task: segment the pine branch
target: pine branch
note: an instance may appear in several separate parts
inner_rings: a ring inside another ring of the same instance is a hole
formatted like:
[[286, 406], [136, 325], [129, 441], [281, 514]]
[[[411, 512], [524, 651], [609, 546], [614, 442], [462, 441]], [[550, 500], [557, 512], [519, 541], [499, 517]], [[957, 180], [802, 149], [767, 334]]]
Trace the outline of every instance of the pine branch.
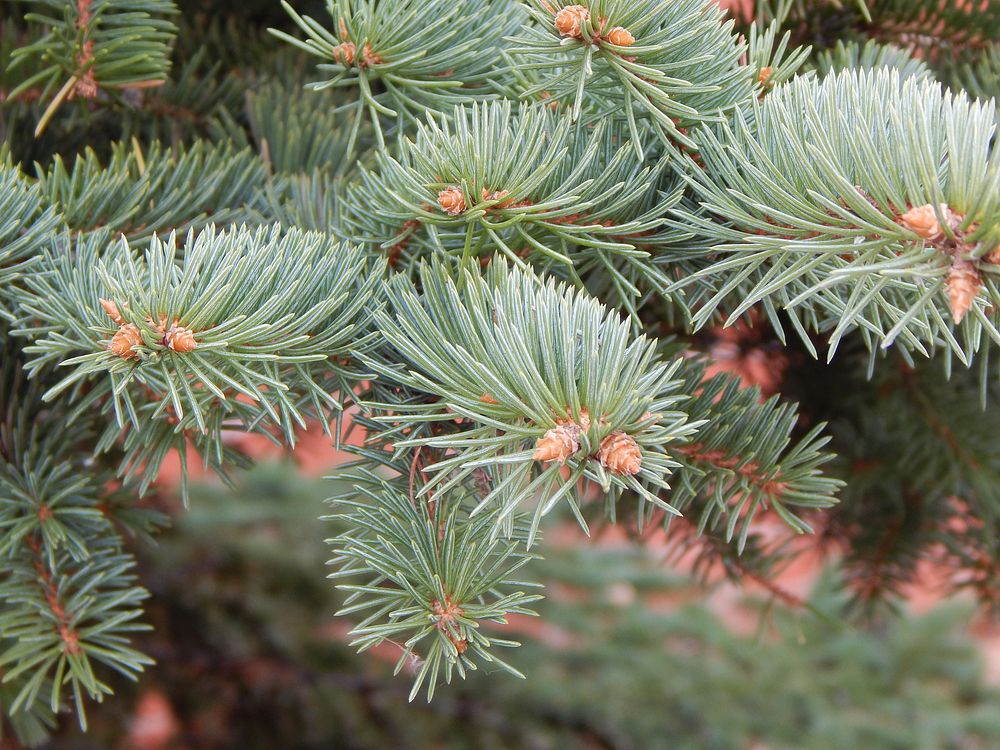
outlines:
[[41, 191], [16, 168], [11, 165], [8, 157], [0, 151], [0, 238], [0, 319], [11, 319], [13, 311], [11, 297], [14, 288], [19, 279], [38, 259], [38, 255], [48, 238], [61, 229], [61, 218], [55, 209], [46, 206]]
[[737, 550], [742, 553], [754, 522], [760, 515], [772, 510], [796, 533], [812, 533], [812, 528], [791, 508], [814, 509], [831, 507], [843, 482], [823, 475], [820, 468], [835, 457], [824, 449], [830, 438], [821, 436], [825, 426], [821, 423], [793, 441], [798, 418], [795, 407], [774, 397], [762, 402], [757, 388], [741, 388], [737, 378], [720, 374], [705, 381], [703, 364], [688, 364], [683, 391], [694, 394], [691, 400], [681, 405], [691, 421], [702, 425], [695, 434], [671, 450], [672, 457], [680, 464], [671, 490], [665, 498], [688, 516], [687, 507], [700, 516], [696, 525], [699, 533], [724, 528], [720, 533], [727, 543], [737, 538]]
[[979, 48], [996, 39], [1000, 33], [1000, 8], [993, 2], [970, 3], [963, 0], [880, 0], [871, 3], [871, 24], [865, 29], [869, 35], [907, 47], [921, 49], [931, 59], [939, 60], [945, 50]]
[[322, 168], [334, 175], [342, 175], [354, 167], [356, 154], [362, 153], [372, 145], [373, 137], [370, 127], [362, 127], [359, 131], [352, 128], [343, 111], [336, 108], [335, 103], [347, 100], [344, 96], [332, 97], [324, 95], [330, 92], [289, 91], [283, 84], [272, 81], [247, 94], [247, 109], [252, 133], [258, 149], [270, 171], [278, 173], [306, 173]]
[[262, 212], [272, 221], [306, 230], [326, 231], [343, 226], [342, 212], [344, 183], [341, 178], [331, 177], [327, 169], [317, 169], [310, 174], [280, 175], [267, 182], [262, 198], [264, 205]]
[[997, 230], [1000, 207], [998, 152], [993, 146], [994, 107], [971, 102], [962, 94], [946, 94], [933, 82], [911, 78], [902, 82], [895, 72], [846, 71], [819, 81], [804, 77], [776, 90], [753, 108], [752, 115], [716, 132], [702, 129], [704, 172], [691, 162], [691, 181], [706, 215], [681, 208], [675, 212], [684, 226], [696, 224], [715, 245], [705, 254], [708, 266], [676, 286], [704, 283], [691, 305], [700, 306], [693, 320], [702, 326], [725, 300], [737, 299], [730, 321], [763, 300], [772, 323], [781, 330], [776, 308], [787, 309], [800, 333], [809, 328], [830, 333], [831, 357], [843, 335], [858, 329], [873, 348], [895, 345], [924, 354], [948, 348], [962, 361], [970, 361], [975, 350], [1000, 338], [995, 314], [997, 296], [991, 252], [1000, 242]]
[[696, 148], [684, 129], [701, 122], [721, 120], [721, 114], [747, 103], [753, 94], [752, 70], [738, 63], [745, 50], [732, 33], [732, 21], [724, 21], [724, 14], [711, 0], [681, 0], [667, 4], [654, 0], [624, 3], [613, 0], [595, 0], [562, 6], [548, 0], [526, 1], [532, 20], [513, 41], [512, 55], [520, 68], [539, 71], [541, 79], [537, 85], [522, 92], [522, 96], [534, 96], [546, 90], [556, 99], [571, 98], [574, 118], [581, 114], [586, 88], [606, 85], [618, 116], [627, 120], [635, 147], [641, 152], [643, 143], [635, 120], [647, 118], [662, 142]]
[[[0, 562], [0, 662], [4, 683], [12, 687], [3, 707], [26, 737], [37, 735], [70, 700], [85, 726], [84, 695], [98, 701], [111, 691], [94, 669], [98, 664], [131, 677], [152, 662], [129, 646], [130, 634], [144, 627], [136, 623], [146, 592], [135, 584], [132, 558], [124, 552], [107, 503], [101, 500], [113, 478], [89, 460], [94, 431], [93, 420], [64, 420], [65, 410], [48, 409], [41, 401], [41, 388], [24, 380], [19, 354], [7, 342], [0, 382]], [[144, 526], [156, 518], [133, 513], [133, 520]]]
[[335, 507], [345, 510], [332, 518], [345, 522], [350, 530], [332, 541], [337, 578], [361, 579], [359, 583], [340, 584], [339, 588], [349, 594], [339, 615], [362, 613], [366, 616], [352, 629], [353, 644], [362, 651], [387, 641], [398, 643], [402, 651], [395, 672], [411, 665], [415, 675], [410, 701], [425, 687], [430, 702], [442, 675], [449, 684], [454, 673], [464, 679], [468, 671], [477, 669], [476, 660], [495, 665], [519, 677], [524, 676], [493, 653], [493, 648], [518, 646], [516, 642], [491, 636], [479, 627], [484, 623], [505, 623], [509, 614], [535, 614], [527, 607], [542, 597], [516, 590], [538, 586], [513, 577], [533, 557], [524, 551], [527, 528], [523, 519], [514, 519], [509, 537], [495, 536], [496, 512], [469, 517], [468, 510], [475, 501], [460, 488], [447, 493], [437, 492], [429, 505], [408, 495], [401, 481], [387, 481], [373, 472], [361, 470], [345, 476], [355, 485], [350, 494], [335, 498]]
[[177, 27], [164, 17], [177, 13], [176, 5], [169, 0], [34, 0], [45, 11], [28, 13], [24, 20], [46, 27], [45, 36], [33, 44], [19, 48], [14, 54], [14, 64], [38, 67], [36, 71], [9, 94], [14, 97], [33, 87], [42, 87], [43, 98], [47, 98], [59, 87], [37, 125], [36, 135], [44, 130], [50, 118], [64, 101], [76, 98], [96, 100], [101, 92], [112, 93], [163, 85], [170, 67], [169, 50]]
[[57, 206], [70, 229], [83, 232], [104, 228], [123, 234], [137, 244], [146, 243], [155, 232], [165, 233], [174, 230], [181, 234], [208, 226], [259, 220], [260, 215], [254, 209], [259, 200], [259, 186], [264, 180], [264, 168], [249, 149], [238, 150], [226, 144], [214, 145], [202, 141], [172, 150], [155, 141], [144, 150], [134, 142], [113, 144], [111, 158], [106, 166], [102, 165], [96, 153], [89, 148], [69, 166], [57, 155], [48, 171], [36, 165], [41, 191], [50, 204]]
[[829, 473], [846, 480], [838, 505], [821, 520], [820, 538], [844, 557], [845, 579], [858, 606], [871, 613], [886, 605], [898, 606], [929, 561], [939, 572], [949, 572], [953, 580], [944, 582], [944, 592], [978, 585], [982, 605], [994, 604], [987, 561], [996, 559], [996, 527], [1000, 458], [991, 433], [1000, 395], [995, 364], [972, 370], [955, 367], [947, 371], [941, 362], [928, 362], [912, 367], [893, 354], [867, 378], [863, 369], [866, 354], [857, 343], [857, 351], [847, 352], [829, 375], [844, 395], [812, 412], [830, 421], [828, 431], [838, 456]]
[[956, 59], [948, 68], [949, 75], [943, 79], [949, 81], [954, 88], [966, 90], [970, 96], [984, 100], [991, 99], [1000, 101], [1000, 44], [993, 42], [983, 49], [980, 54], [970, 60]]
[[336, 30], [332, 31], [308, 16], [300, 16], [285, 0], [281, 2], [306, 37], [303, 41], [277, 29], [270, 29], [277, 37], [327, 62], [319, 68], [332, 72], [332, 78], [313, 84], [314, 88], [356, 87], [360, 98], [353, 108], [358, 122], [367, 112], [381, 146], [385, 144], [380, 120], [383, 116], [413, 123], [421, 121], [426, 112], [450, 113], [457, 104], [497, 97], [493, 81], [505, 72], [500, 50], [504, 38], [515, 30], [524, 16], [514, 0], [466, 0], [460, 4], [447, 0], [385, 0], [376, 4], [362, 0], [327, 0], [325, 5]]
[[358, 369], [357, 357], [374, 343], [365, 321], [378, 304], [375, 297], [382, 269], [355, 249], [335, 243], [328, 235], [264, 227], [221, 232], [210, 228], [186, 239], [182, 257], [175, 238], [151, 239], [148, 251], [140, 257], [124, 241], [112, 243], [98, 232], [78, 240], [72, 253], [62, 244], [50, 251], [20, 297], [22, 324], [19, 334], [30, 337], [28, 370], [34, 374], [60, 366], [67, 374], [45, 394], [48, 400], [64, 392], [72, 394], [77, 414], [96, 409], [112, 417], [97, 446], [101, 452], [119, 444], [125, 455], [118, 472], [127, 478], [143, 474], [139, 489], [146, 491], [168, 449], [184, 450], [188, 438], [215, 469], [233, 454], [223, 445], [223, 430], [276, 432], [288, 446], [296, 443], [295, 427], [339, 413], [364, 371]]
[[483, 468], [489, 473], [490, 485], [477, 510], [500, 505], [503, 520], [528, 499], [541, 495], [532, 520], [531, 541], [543, 516], [564, 498], [582, 522], [578, 509], [590, 490], [601, 493], [610, 504], [625, 490], [632, 490], [640, 499], [676, 513], [655, 492], [667, 488], [666, 478], [674, 465], [669, 444], [694, 430], [675, 406], [681, 395], [675, 375], [678, 364], [658, 361], [653, 342], [631, 334], [628, 325], [588, 296], [507, 266], [496, 258], [485, 278], [467, 268], [456, 284], [438, 264], [421, 269], [421, 295], [406, 276], [396, 275], [388, 286], [389, 309], [375, 317], [390, 350], [372, 363], [372, 370], [387, 380], [424, 397], [416, 402], [400, 396], [387, 403], [366, 403], [368, 409], [388, 412], [373, 419], [389, 426], [390, 435], [411, 433], [419, 424], [431, 423], [430, 436], [390, 439], [396, 451], [424, 445], [434, 460], [425, 468], [430, 478], [420, 489], [420, 497], [456, 485]]
[[595, 269], [613, 276], [623, 298], [637, 297], [639, 278], [660, 289], [667, 281], [646, 258], [685, 239], [686, 233], [663, 228], [663, 213], [680, 199], [679, 185], [672, 177], [667, 157], [648, 165], [637, 159], [624, 130], [601, 122], [590, 129], [577, 128], [542, 105], [513, 110], [509, 101], [457, 109], [452, 122], [432, 118], [419, 126], [415, 141], [402, 140], [398, 155], [378, 152], [375, 170], [363, 170], [360, 185], [345, 196], [349, 206], [344, 230], [385, 251], [397, 265], [430, 255], [485, 259], [499, 248], [510, 262], [524, 269], [526, 261], [579, 282], [580, 273]]
[[934, 74], [926, 62], [916, 57], [906, 49], [870, 39], [863, 44], [854, 41], [848, 42], [839, 39], [835, 47], [820, 52], [816, 57], [815, 65], [818, 72], [823, 76], [846, 69], [862, 69], [866, 70], [895, 69], [901, 79], [912, 78], [933, 78]]

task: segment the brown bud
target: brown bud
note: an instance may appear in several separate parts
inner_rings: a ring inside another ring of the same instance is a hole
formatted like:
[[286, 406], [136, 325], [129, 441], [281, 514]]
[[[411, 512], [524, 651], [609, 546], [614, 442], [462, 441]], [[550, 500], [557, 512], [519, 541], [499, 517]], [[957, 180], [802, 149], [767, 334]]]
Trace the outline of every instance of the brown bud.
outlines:
[[[915, 233], [921, 237], [930, 240], [938, 237], [942, 234], [942, 229], [937, 217], [934, 206], [929, 203], [922, 206], [912, 208], [900, 217], [900, 224], [905, 228]], [[947, 206], [942, 204], [941, 210], [947, 217], [948, 211]]]
[[133, 324], [126, 324], [121, 326], [112, 338], [108, 347], [112, 353], [124, 359], [138, 359], [139, 355], [132, 348], [143, 343], [142, 335], [137, 326]]
[[450, 215], [454, 216], [463, 213], [466, 209], [466, 204], [462, 191], [459, 187], [453, 186], [440, 191], [438, 195], [438, 203], [442, 209]]
[[468, 649], [468, 641], [460, 638], [455, 631], [459, 616], [464, 615], [464, 610], [457, 602], [453, 602], [447, 595], [443, 603], [435, 599], [431, 604], [436, 620], [436, 626], [452, 643], [460, 655]]
[[556, 13], [554, 20], [554, 24], [555, 28], [561, 36], [568, 37], [580, 37], [582, 25], [590, 16], [588, 9], [581, 5], [570, 5], [563, 8]]
[[498, 201], [496, 208], [507, 208], [510, 201], [505, 200], [509, 194], [507, 190], [493, 191], [491, 192], [489, 189], [484, 187], [481, 192], [482, 201]]
[[765, 66], [760, 69], [758, 76], [758, 81], [761, 85], [766, 86], [769, 84], [769, 81], [774, 71], [773, 67], [769, 66]]
[[563, 464], [572, 455], [580, 449], [580, 427], [573, 423], [566, 423], [550, 429], [540, 438], [536, 441], [533, 459], [545, 462], [557, 461]]
[[947, 277], [946, 287], [953, 319], [956, 324], [960, 323], [972, 306], [982, 287], [982, 279], [975, 262], [962, 259], [954, 259]]
[[614, 27], [609, 32], [606, 39], [612, 44], [619, 46], [626, 47], [633, 45], [635, 42], [635, 38], [629, 30], [622, 27]]
[[591, 425], [591, 420], [588, 409], [584, 407], [581, 409], [579, 419], [579, 424], [581, 431], [588, 431]]
[[197, 348], [198, 344], [194, 337], [193, 331], [175, 324], [168, 329], [164, 336], [164, 343], [172, 350], [180, 353], [184, 353], [192, 351]]
[[633, 475], [639, 472], [641, 468], [642, 455], [641, 450], [633, 437], [617, 429], [602, 440], [598, 454], [601, 464], [615, 474], [624, 475]]
[[497, 404], [499, 403], [492, 395], [488, 394], [484, 394], [479, 398], [480, 402], [488, 404]]
[[114, 323], [120, 326], [125, 322], [115, 302], [110, 300], [101, 298], [99, 301], [104, 310]]
[[167, 328], [167, 315], [160, 313], [157, 321], [154, 321], [152, 317], [147, 316], [145, 320], [147, 324], [157, 330], [161, 335], [165, 335]]
[[990, 251], [981, 259], [986, 262], [995, 265], [1000, 265], [1000, 246], [997, 246]]
[[369, 42], [363, 46], [362, 56], [365, 66], [371, 66], [381, 64], [385, 61], [378, 53], [374, 51]]
[[333, 48], [332, 55], [333, 59], [337, 62], [348, 66], [354, 63], [356, 55], [356, 45], [349, 41], [345, 41]]

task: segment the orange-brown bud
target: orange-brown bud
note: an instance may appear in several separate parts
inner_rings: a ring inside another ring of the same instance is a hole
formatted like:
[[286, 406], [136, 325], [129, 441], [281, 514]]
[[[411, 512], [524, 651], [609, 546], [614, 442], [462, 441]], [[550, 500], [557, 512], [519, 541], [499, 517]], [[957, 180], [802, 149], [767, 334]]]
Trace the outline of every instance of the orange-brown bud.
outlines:
[[193, 351], [198, 345], [192, 330], [179, 326], [175, 324], [168, 329], [164, 336], [164, 342], [171, 350], [181, 353]]
[[125, 322], [115, 302], [110, 300], [101, 298], [99, 301], [104, 310], [114, 323], [120, 326]]
[[623, 475], [633, 475], [639, 472], [641, 468], [642, 455], [641, 450], [633, 437], [617, 429], [602, 440], [598, 453], [598, 457], [604, 467], [616, 474]]
[[345, 41], [333, 48], [332, 55], [333, 59], [337, 62], [348, 66], [354, 63], [356, 55], [356, 45], [349, 41]]
[[606, 39], [612, 44], [619, 46], [626, 47], [633, 45], [635, 43], [635, 39], [631, 32], [623, 27], [614, 27], [609, 32]]
[[[940, 237], [942, 230], [934, 206], [929, 203], [922, 206], [912, 208], [900, 217], [900, 224], [905, 228], [928, 240]], [[947, 207], [942, 204], [941, 209], [947, 217]]]
[[466, 209], [466, 203], [461, 188], [453, 186], [440, 191], [438, 195], [438, 203], [442, 209], [452, 216], [462, 214]]
[[580, 427], [573, 423], [566, 423], [550, 429], [540, 438], [536, 441], [533, 459], [545, 462], [557, 461], [563, 463], [580, 449]]
[[953, 261], [946, 282], [946, 288], [953, 320], [956, 324], [960, 323], [972, 306], [974, 301], [978, 296], [982, 287], [982, 277], [974, 261], [959, 259]]
[[561, 36], [568, 37], [581, 37], [582, 24], [590, 17], [589, 10], [585, 7], [581, 5], [571, 5], [564, 7], [557, 12], [554, 19], [554, 24], [555, 28]]
[[139, 355], [133, 349], [134, 346], [142, 345], [143, 341], [141, 333], [137, 326], [133, 324], [126, 324], [121, 326], [111, 339], [108, 348], [114, 354], [124, 359], [138, 359]]

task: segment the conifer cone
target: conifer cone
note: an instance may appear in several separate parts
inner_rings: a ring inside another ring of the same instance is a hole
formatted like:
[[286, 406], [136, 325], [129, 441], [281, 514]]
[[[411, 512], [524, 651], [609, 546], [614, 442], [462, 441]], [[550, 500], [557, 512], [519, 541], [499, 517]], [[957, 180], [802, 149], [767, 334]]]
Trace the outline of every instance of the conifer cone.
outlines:
[[641, 450], [634, 438], [619, 430], [615, 430], [601, 441], [598, 457], [604, 467], [619, 475], [633, 475], [639, 472], [641, 468], [642, 456]]
[[533, 458], [543, 462], [557, 461], [563, 464], [572, 455], [580, 449], [579, 437], [581, 430], [577, 423], [567, 422], [549, 430], [540, 438], [536, 442]]
[[114, 354], [124, 359], [138, 359], [138, 355], [133, 349], [134, 346], [141, 345], [143, 341], [141, 333], [136, 325], [132, 324], [123, 324], [112, 338], [109, 345], [109, 350]]
[[960, 323], [971, 308], [982, 287], [982, 279], [979, 271], [974, 261], [962, 259], [954, 259], [946, 281], [946, 287], [953, 319], [956, 324]]

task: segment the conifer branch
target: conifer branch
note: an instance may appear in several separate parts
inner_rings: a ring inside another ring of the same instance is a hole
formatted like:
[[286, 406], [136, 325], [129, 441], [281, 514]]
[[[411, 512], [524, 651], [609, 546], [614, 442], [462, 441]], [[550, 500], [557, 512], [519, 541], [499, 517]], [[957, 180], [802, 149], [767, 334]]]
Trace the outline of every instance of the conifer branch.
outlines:
[[615, 276], [622, 297], [637, 297], [640, 278], [660, 289], [667, 281], [648, 258], [686, 238], [685, 233], [664, 228], [663, 213], [680, 199], [679, 183], [672, 177], [667, 157], [647, 165], [636, 158], [625, 129], [599, 123], [589, 130], [578, 127], [539, 104], [514, 110], [509, 101], [459, 108], [451, 120], [430, 118], [419, 126], [415, 140], [402, 140], [398, 155], [379, 152], [374, 170], [363, 170], [359, 188], [349, 194], [345, 228], [354, 237], [385, 251], [399, 266], [430, 255], [485, 261], [499, 248], [512, 264], [524, 268], [528, 262], [581, 283], [580, 274], [592, 269]]
[[745, 50], [732, 32], [732, 21], [724, 22], [724, 14], [712, 0], [681, 0], [667, 4], [652, 0], [624, 3], [613, 0], [589, 0], [581, 4], [563, 4], [554, 0], [531, 0], [527, 3], [531, 19], [513, 41], [512, 55], [520, 68], [539, 71], [541, 81], [521, 94], [530, 97], [547, 90], [556, 99], [569, 98], [573, 103], [573, 117], [579, 117], [583, 106], [583, 92], [592, 85], [612, 84], [606, 89], [614, 98], [616, 115], [629, 120], [635, 147], [642, 150], [635, 119], [646, 119], [663, 142], [696, 147], [685, 129], [701, 122], [720, 120], [722, 115], [747, 102], [753, 90], [752, 70], [738, 63]]
[[[831, 355], [846, 332], [859, 330], [872, 347], [895, 345], [926, 354], [945, 347], [966, 363], [984, 343], [1000, 340], [995, 313], [996, 294], [991, 253], [1000, 243], [997, 227], [1000, 214], [1000, 152], [993, 147], [994, 105], [971, 102], [962, 94], [944, 93], [931, 81], [910, 78], [902, 82], [896, 72], [847, 70], [822, 80], [799, 78], [754, 105], [752, 117], [738, 117], [734, 126], [700, 131], [704, 170], [692, 168], [691, 182], [706, 213], [677, 209], [685, 224], [700, 226], [719, 258], [674, 287], [700, 283], [695, 323], [702, 326], [726, 300], [737, 299], [730, 321], [754, 304], [765, 301], [773, 325], [782, 326], [773, 310], [784, 307], [797, 321], [796, 328], [830, 332]], [[875, 127], [889, 130], [875, 139]], [[710, 281], [727, 273], [724, 283]]]
[[467, 0], [459, 4], [448, 0], [389, 0], [373, 4], [364, 0], [327, 0], [326, 6], [334, 31], [308, 16], [301, 16], [284, 0], [282, 4], [307, 39], [301, 40], [277, 29], [270, 30], [279, 38], [327, 62], [319, 68], [330, 71], [333, 77], [312, 85], [316, 88], [354, 87], [360, 96], [352, 107], [358, 120], [367, 112], [380, 144], [385, 144], [381, 122], [382, 116], [412, 123], [421, 121], [427, 111], [450, 114], [455, 105], [497, 97], [494, 80], [503, 74], [503, 61], [500, 51], [503, 38], [517, 28], [523, 16], [515, 0]]
[[14, 65], [33, 65], [39, 68], [9, 94], [15, 98], [23, 91], [36, 87], [43, 88], [43, 98], [59, 87], [39, 121], [35, 133], [36, 137], [44, 130], [56, 109], [65, 101], [76, 98], [95, 100], [100, 93], [157, 87], [164, 83], [170, 67], [169, 49], [177, 29], [166, 17], [178, 13], [175, 4], [168, 0], [34, 0], [45, 11], [27, 13], [24, 20], [44, 26], [46, 34], [36, 42], [19, 48], [14, 55]]
[[369, 263], [363, 252], [334, 242], [328, 235], [275, 228], [208, 230], [187, 237], [182, 256], [175, 238], [152, 238], [147, 253], [137, 256], [125, 241], [111, 242], [99, 232], [78, 240], [72, 254], [59, 245], [43, 257], [41, 272], [28, 279], [21, 297], [22, 335], [30, 337], [28, 370], [35, 374], [56, 366], [69, 372], [45, 394], [48, 400], [64, 392], [71, 393], [78, 409], [100, 409], [114, 417], [97, 446], [103, 451], [115, 446], [124, 433], [122, 473], [126, 478], [144, 472], [141, 489], [148, 487], [168, 449], [184, 449], [189, 438], [215, 468], [223, 463], [222, 431], [233, 429], [280, 434], [286, 444], [295, 445], [295, 428], [310, 418], [324, 421], [339, 414], [354, 385], [365, 376], [356, 359], [374, 343], [366, 321], [378, 304], [374, 296], [381, 277], [380, 263]]
[[[379, 440], [392, 442], [396, 451], [423, 445], [443, 452], [426, 469], [431, 478], [420, 490], [421, 496], [459, 484], [481, 467], [491, 472], [492, 484], [476, 511], [499, 505], [504, 519], [527, 500], [541, 494], [532, 523], [531, 542], [543, 515], [564, 498], [578, 515], [588, 487], [601, 492], [611, 504], [624, 490], [632, 490], [641, 500], [676, 512], [655, 493], [668, 487], [666, 479], [676, 464], [670, 456], [670, 443], [694, 431], [675, 406], [681, 396], [675, 375], [679, 362], [671, 364], [657, 360], [654, 342], [632, 335], [628, 325], [588, 296], [508, 266], [496, 257], [485, 278], [467, 267], [456, 283], [439, 264], [421, 267], [421, 295], [406, 276], [396, 275], [388, 287], [389, 309], [375, 317], [391, 352], [371, 364], [374, 372], [412, 393], [426, 394], [421, 401], [398, 397], [387, 403], [366, 403], [366, 408], [389, 413], [372, 417], [374, 422], [387, 425], [389, 434]], [[406, 434], [427, 422], [433, 429], [419, 437]]]
[[338, 567], [333, 576], [359, 581], [339, 585], [348, 595], [339, 614], [365, 613], [365, 617], [352, 629], [353, 643], [363, 651], [385, 641], [401, 639], [402, 652], [395, 671], [411, 666], [415, 674], [411, 700], [424, 688], [430, 701], [441, 677], [450, 684], [453, 674], [465, 678], [467, 671], [477, 669], [477, 661], [496, 665], [519, 677], [523, 675], [492, 652], [497, 647], [514, 647], [518, 643], [492, 636], [479, 626], [486, 623], [505, 623], [509, 614], [534, 614], [528, 606], [542, 597], [516, 590], [538, 586], [513, 577], [533, 557], [524, 551], [527, 529], [525, 519], [515, 518], [508, 537], [495, 536], [496, 512], [468, 516], [476, 501], [462, 488], [436, 494], [433, 504], [411, 499], [401, 481], [387, 481], [370, 470], [361, 469], [345, 476], [355, 484], [352, 493], [335, 498], [334, 508], [344, 510], [331, 518], [345, 522], [352, 531], [332, 540], [335, 556], [330, 563]]

